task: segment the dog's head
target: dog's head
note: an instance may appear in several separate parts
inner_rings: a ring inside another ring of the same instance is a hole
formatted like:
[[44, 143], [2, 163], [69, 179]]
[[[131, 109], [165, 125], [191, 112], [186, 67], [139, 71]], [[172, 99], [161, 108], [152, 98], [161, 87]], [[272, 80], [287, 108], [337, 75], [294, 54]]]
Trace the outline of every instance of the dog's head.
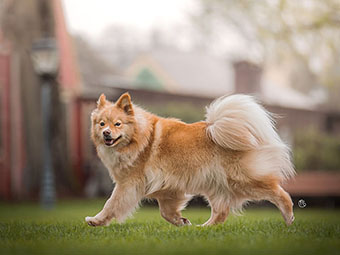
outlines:
[[135, 128], [135, 121], [133, 107], [131, 101], [130, 95], [127, 93], [125, 93], [114, 103], [107, 101], [105, 95], [103, 94], [100, 96], [97, 102], [97, 108], [92, 112], [91, 117], [92, 126], [91, 129], [91, 135], [92, 139], [96, 146], [103, 144], [108, 147], [118, 147], [127, 145], [132, 139]]

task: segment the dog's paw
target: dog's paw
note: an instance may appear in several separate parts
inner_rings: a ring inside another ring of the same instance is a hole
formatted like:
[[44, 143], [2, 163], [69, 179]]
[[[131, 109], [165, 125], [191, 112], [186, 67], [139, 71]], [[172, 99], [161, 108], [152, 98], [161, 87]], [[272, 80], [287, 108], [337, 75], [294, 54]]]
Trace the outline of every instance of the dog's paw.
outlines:
[[94, 226], [92, 227], [99, 226], [107, 226], [109, 223], [103, 220], [101, 220], [95, 217], [86, 217], [85, 220], [89, 226]]
[[288, 227], [289, 226], [293, 223], [293, 222], [295, 219], [294, 215], [292, 215], [287, 219], [285, 220]]
[[285, 215], [284, 218], [286, 225], [289, 226], [292, 224], [295, 218], [293, 214], [288, 214], [290, 215]]
[[179, 224], [182, 226], [188, 226], [192, 225], [190, 221], [187, 219], [183, 217], [181, 217], [180, 220], [181, 223]]

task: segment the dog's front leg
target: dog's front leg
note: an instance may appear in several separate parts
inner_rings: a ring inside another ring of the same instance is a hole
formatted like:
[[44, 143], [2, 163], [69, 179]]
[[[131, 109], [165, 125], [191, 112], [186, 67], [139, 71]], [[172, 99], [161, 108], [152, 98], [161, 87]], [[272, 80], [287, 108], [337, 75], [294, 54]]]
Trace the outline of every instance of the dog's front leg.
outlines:
[[118, 222], [122, 222], [128, 215], [132, 213], [137, 206], [143, 195], [142, 191], [143, 189], [137, 184], [128, 183], [124, 184], [117, 184], [110, 198], [106, 202], [103, 209], [96, 216], [92, 217], [86, 217], [85, 219], [89, 226], [105, 226], [109, 225], [112, 219], [115, 218]]

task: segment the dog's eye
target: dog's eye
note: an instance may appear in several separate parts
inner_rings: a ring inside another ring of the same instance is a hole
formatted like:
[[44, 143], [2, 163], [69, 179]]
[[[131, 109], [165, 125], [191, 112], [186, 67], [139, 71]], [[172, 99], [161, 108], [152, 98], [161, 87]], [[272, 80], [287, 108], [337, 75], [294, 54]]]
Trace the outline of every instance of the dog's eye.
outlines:
[[103, 122], [102, 120], [100, 123], [100, 126], [104, 126], [105, 124], [104, 120]]
[[116, 122], [114, 125], [117, 127], [118, 127], [122, 124], [120, 122]]

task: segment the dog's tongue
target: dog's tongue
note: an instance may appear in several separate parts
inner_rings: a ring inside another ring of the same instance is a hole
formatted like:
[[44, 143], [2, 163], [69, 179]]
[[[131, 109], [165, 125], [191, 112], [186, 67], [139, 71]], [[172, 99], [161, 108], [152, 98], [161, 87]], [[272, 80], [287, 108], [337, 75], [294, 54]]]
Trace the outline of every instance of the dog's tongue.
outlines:
[[115, 140], [111, 139], [109, 140], [105, 140], [105, 144], [108, 145], [112, 145], [114, 141]]

